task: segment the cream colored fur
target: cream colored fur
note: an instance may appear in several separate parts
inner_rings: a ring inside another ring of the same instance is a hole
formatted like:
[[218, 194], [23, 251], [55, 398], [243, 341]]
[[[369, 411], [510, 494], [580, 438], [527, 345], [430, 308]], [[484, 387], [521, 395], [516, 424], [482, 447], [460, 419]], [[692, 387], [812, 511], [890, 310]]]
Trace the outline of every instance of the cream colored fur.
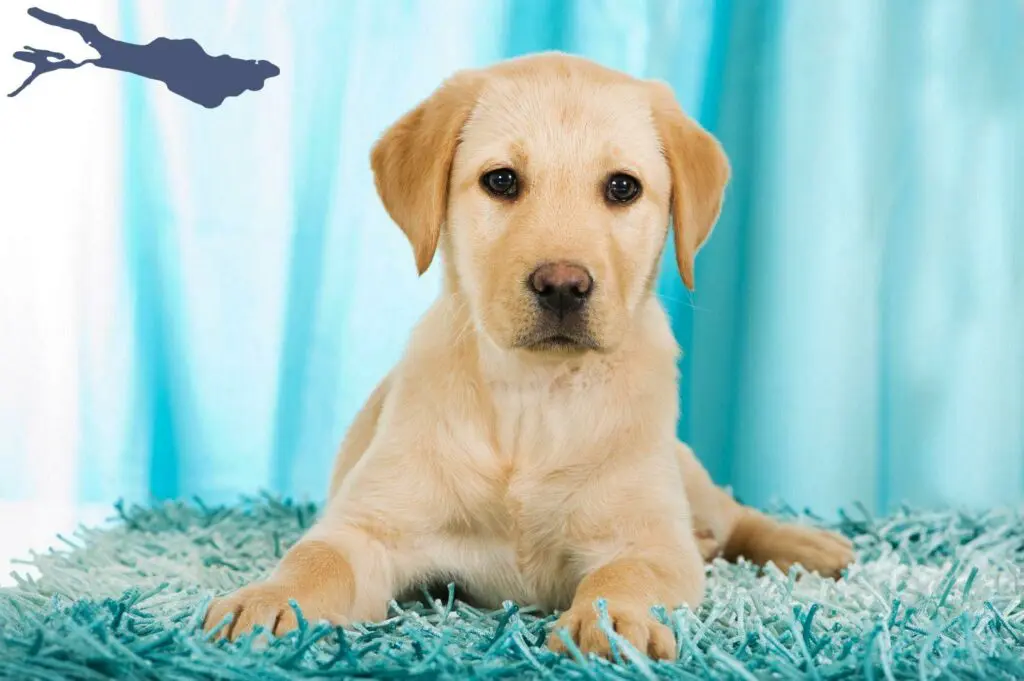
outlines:
[[[718, 143], [680, 110], [666, 86], [625, 76], [573, 56], [542, 54], [456, 75], [386, 132], [374, 149], [372, 161], [381, 201], [411, 241], [421, 273], [443, 252], [444, 291], [412, 333], [404, 356], [370, 397], [354, 422], [338, 455], [323, 516], [268, 578], [216, 601], [208, 612], [207, 627], [233, 613], [232, 637], [259, 624], [278, 633], [296, 626], [287, 599], [296, 598], [307, 617], [340, 622], [383, 619], [389, 600], [421, 582], [455, 579], [475, 601], [494, 607], [506, 598], [565, 611], [559, 621], [585, 650], [608, 655], [609, 643], [597, 626], [594, 600], [605, 597], [617, 630], [653, 657], [674, 658], [672, 633], [650, 616], [651, 605], [697, 607], [704, 595], [704, 561], [720, 554], [837, 574], [852, 558], [850, 544], [834, 534], [777, 522], [740, 505], [714, 484], [688, 447], [677, 441], [677, 348], [667, 318], [651, 289], [672, 218], [678, 266], [686, 284], [693, 287], [693, 259], [716, 221], [730, 169]], [[530, 345], [540, 314], [524, 282], [535, 268], [549, 262], [578, 263], [592, 275], [595, 289], [587, 302], [588, 346], [567, 349]], [[629, 206], [608, 204], [602, 184], [614, 172], [627, 172], [642, 182], [641, 196]], [[496, 199], [481, 188], [481, 175], [502, 166], [517, 170], [520, 193], [514, 201]]]

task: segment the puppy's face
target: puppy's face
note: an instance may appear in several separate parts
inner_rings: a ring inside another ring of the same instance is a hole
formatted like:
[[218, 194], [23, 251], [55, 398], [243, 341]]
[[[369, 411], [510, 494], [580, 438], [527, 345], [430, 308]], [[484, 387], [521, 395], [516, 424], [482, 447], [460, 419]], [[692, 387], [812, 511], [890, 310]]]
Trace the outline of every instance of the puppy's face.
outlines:
[[389, 130], [374, 149], [373, 161], [378, 187], [387, 209], [412, 240], [422, 272], [430, 262], [442, 231], [452, 277], [467, 299], [477, 327], [499, 346], [531, 352], [576, 352], [613, 350], [628, 332], [640, 303], [650, 294], [668, 229], [670, 212], [675, 213], [677, 254], [684, 279], [692, 285], [692, 259], [716, 219], [729, 168], [716, 142], [678, 110], [667, 88], [629, 77], [574, 57], [547, 54], [506, 62], [485, 71], [460, 73]]
[[614, 348], [626, 332], [637, 306], [650, 289], [668, 227], [671, 180], [645, 92], [625, 79], [609, 80], [537, 69], [496, 75], [485, 85], [462, 131], [451, 172], [447, 223], [455, 269], [480, 328], [500, 346], [538, 351], [572, 351]]

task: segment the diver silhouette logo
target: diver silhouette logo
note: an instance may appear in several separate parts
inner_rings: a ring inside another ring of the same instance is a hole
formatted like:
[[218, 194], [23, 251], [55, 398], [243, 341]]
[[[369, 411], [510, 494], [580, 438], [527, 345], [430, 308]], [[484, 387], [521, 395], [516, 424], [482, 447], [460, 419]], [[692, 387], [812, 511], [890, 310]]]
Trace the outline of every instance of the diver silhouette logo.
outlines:
[[266, 80], [280, 74], [280, 69], [270, 61], [238, 59], [227, 55], [211, 56], [194, 40], [158, 38], [144, 45], [125, 42], [105, 36], [95, 25], [73, 19], [67, 19], [34, 7], [28, 10], [28, 14], [41, 22], [78, 33], [101, 56], [76, 63], [61, 53], [27, 47], [14, 53], [14, 58], [35, 65], [32, 73], [9, 97], [15, 97], [42, 74], [63, 69], [75, 69], [89, 64], [99, 67], [133, 74], [164, 83], [170, 91], [207, 108], [219, 107], [226, 98], [240, 95], [245, 92], [261, 90]]

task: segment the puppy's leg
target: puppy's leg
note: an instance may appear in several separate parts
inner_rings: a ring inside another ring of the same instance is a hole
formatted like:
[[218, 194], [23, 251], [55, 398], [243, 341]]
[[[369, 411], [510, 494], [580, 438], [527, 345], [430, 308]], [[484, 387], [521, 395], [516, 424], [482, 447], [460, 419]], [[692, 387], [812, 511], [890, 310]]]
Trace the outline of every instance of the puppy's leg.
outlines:
[[565, 650], [559, 631], [565, 627], [584, 653], [594, 652], [607, 657], [611, 654], [610, 641], [601, 627], [594, 601], [605, 598], [612, 627], [640, 651], [658, 659], [674, 659], [677, 651], [671, 630], [656, 620], [650, 609], [657, 605], [672, 608], [685, 604], [695, 609], [703, 599], [705, 584], [705, 567], [692, 530], [689, 508], [678, 481], [679, 470], [670, 450], [663, 457], [623, 457], [623, 465], [605, 470], [601, 478], [590, 478], [588, 488], [579, 491], [576, 504], [563, 504], [566, 515], [563, 526], [569, 529], [566, 551], [580, 578], [568, 610], [559, 618], [548, 640], [554, 650]]
[[784, 572], [797, 562], [808, 570], [826, 576], [839, 578], [842, 570], [853, 561], [852, 544], [845, 538], [835, 533], [815, 528], [779, 522], [752, 508], [743, 506], [715, 484], [687, 445], [678, 443], [678, 451], [687, 495], [692, 511], [695, 531], [705, 560], [721, 555], [728, 560], [734, 561], [741, 556], [761, 566], [771, 561]]
[[656, 659], [675, 660], [676, 644], [671, 630], [653, 618], [651, 607], [661, 605], [670, 608], [685, 604], [695, 609], [703, 598], [705, 583], [703, 562], [695, 544], [690, 542], [664, 546], [648, 545], [645, 549], [617, 557], [586, 574], [578, 586], [570, 608], [559, 618], [549, 636], [548, 646], [555, 651], [564, 652], [566, 647], [559, 633], [564, 628], [585, 655], [592, 652], [611, 658], [611, 642], [601, 626], [595, 603], [598, 599], [606, 599], [611, 626], [642, 653]]
[[[288, 601], [294, 600], [299, 604], [305, 617], [312, 620], [323, 619], [341, 624], [351, 620], [380, 619], [386, 615], [386, 605], [394, 593], [394, 556], [369, 532], [355, 525], [338, 520], [343, 514], [333, 513], [329, 504], [323, 519], [286, 553], [274, 571], [266, 580], [248, 585], [229, 595], [215, 600], [208, 610], [205, 621], [206, 630], [215, 627], [229, 614], [233, 614], [233, 621], [222, 630], [223, 634], [233, 638], [260, 624], [269, 632], [279, 635], [296, 627], [298, 622]], [[370, 448], [390, 385], [390, 375], [378, 385], [356, 417], [346, 436], [336, 459], [330, 483], [328, 502], [333, 502], [346, 477]]]
[[415, 468], [432, 449], [425, 449], [422, 439], [423, 428], [416, 422], [409, 422], [409, 435], [391, 433], [391, 439], [381, 445], [376, 437], [327, 504], [320, 520], [291, 548], [266, 580], [246, 586], [214, 602], [208, 610], [205, 628], [217, 627], [226, 615], [234, 614], [234, 621], [223, 633], [232, 638], [259, 625], [279, 636], [298, 625], [288, 602], [295, 599], [307, 620], [325, 619], [337, 623], [384, 619], [389, 601], [405, 588], [430, 573], [432, 555], [419, 549], [445, 522], [450, 505], [442, 499], [444, 489], [425, 467]]
[[287, 552], [277, 567], [266, 580], [248, 585], [223, 598], [216, 599], [208, 610], [203, 628], [209, 630], [220, 624], [229, 613], [234, 619], [220, 631], [222, 635], [233, 639], [261, 624], [265, 631], [279, 635], [297, 627], [297, 619], [288, 601], [295, 600], [309, 621], [326, 620], [339, 625], [356, 620], [378, 620], [386, 617], [386, 605], [394, 594], [395, 560], [382, 543], [365, 530], [352, 525], [334, 523], [328, 518], [317, 524]]

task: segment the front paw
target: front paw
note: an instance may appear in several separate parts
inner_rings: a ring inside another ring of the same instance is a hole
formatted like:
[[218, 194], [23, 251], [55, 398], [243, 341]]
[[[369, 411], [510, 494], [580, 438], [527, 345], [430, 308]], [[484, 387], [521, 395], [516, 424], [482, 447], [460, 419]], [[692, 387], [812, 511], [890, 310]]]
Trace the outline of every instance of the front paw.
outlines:
[[[639, 651], [653, 659], [672, 660], [676, 659], [676, 643], [671, 629], [655, 620], [648, 609], [639, 605], [628, 605], [608, 603], [609, 620], [615, 632], [624, 638]], [[559, 633], [563, 629], [567, 630], [569, 636], [584, 654], [595, 653], [608, 659], [612, 657], [611, 642], [601, 625], [600, 616], [596, 607], [573, 606], [557, 620], [548, 638], [548, 645], [553, 651], [563, 653], [568, 650]]]
[[816, 572], [824, 577], [838, 578], [842, 577], [842, 570], [854, 561], [853, 544], [846, 538], [833, 532], [813, 527], [781, 523], [763, 539], [769, 559], [784, 572], [788, 572], [791, 566], [798, 563], [811, 572]]
[[233, 618], [219, 630], [217, 637], [233, 640], [251, 631], [258, 625], [266, 632], [279, 637], [298, 627], [298, 620], [289, 600], [294, 600], [299, 604], [304, 618], [309, 621], [327, 620], [335, 624], [345, 624], [344, 618], [327, 607], [322, 598], [291, 585], [268, 582], [261, 582], [248, 585], [228, 595], [214, 600], [208, 608], [203, 627], [207, 631], [214, 630], [229, 614]]

